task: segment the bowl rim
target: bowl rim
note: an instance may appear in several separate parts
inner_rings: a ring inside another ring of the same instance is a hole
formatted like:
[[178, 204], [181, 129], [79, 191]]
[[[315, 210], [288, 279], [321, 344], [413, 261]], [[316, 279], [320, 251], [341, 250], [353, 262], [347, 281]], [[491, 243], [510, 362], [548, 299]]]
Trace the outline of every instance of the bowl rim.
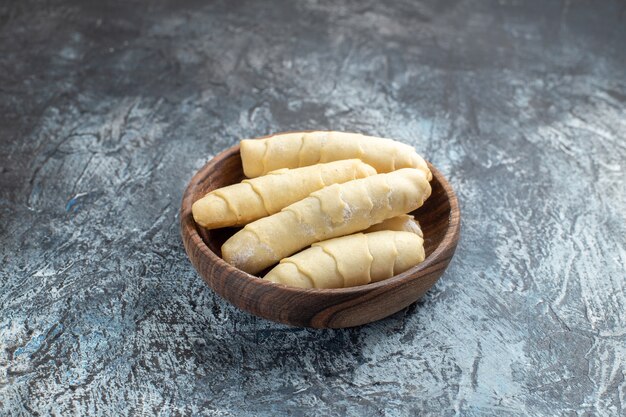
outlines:
[[[218, 162], [240, 152], [240, 145], [236, 144], [216, 155], [208, 161], [193, 176], [185, 189], [181, 203], [180, 217], [181, 234], [184, 242], [188, 233], [191, 244], [211, 263], [216, 263], [230, 273], [235, 274], [245, 280], [245, 285], [257, 285], [264, 286], [268, 289], [279, 290], [291, 295], [298, 295], [307, 294], [321, 296], [340, 296], [364, 294], [389, 286], [420, 278], [423, 272], [436, 265], [440, 259], [446, 259], [446, 254], [450, 247], [455, 247], [460, 233], [460, 213], [457, 196], [445, 177], [428, 160], [426, 162], [433, 175], [441, 185], [449, 202], [450, 208], [450, 213], [448, 217], [448, 226], [443, 238], [432, 253], [426, 257], [424, 261], [404, 272], [387, 279], [372, 283], [352, 287], [328, 289], [324, 288], [305, 288], [293, 287], [264, 280], [263, 278], [250, 274], [229, 264], [210, 249], [198, 232], [191, 210], [193, 192]], [[194, 265], [197, 273], [205, 280], [210, 279], [203, 276]], [[269, 135], [262, 138], [274, 135]]]

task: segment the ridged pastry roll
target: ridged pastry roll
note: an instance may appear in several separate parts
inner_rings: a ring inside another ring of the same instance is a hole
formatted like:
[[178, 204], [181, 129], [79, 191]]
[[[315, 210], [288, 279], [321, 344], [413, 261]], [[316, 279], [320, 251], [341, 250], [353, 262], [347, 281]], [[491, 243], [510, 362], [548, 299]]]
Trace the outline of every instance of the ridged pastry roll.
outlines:
[[386, 219], [415, 210], [430, 196], [431, 188], [424, 172], [418, 169], [406, 168], [389, 173], [375, 175], [341, 184], [335, 184], [314, 192], [308, 197], [285, 208], [280, 212], [248, 224], [224, 243], [221, 249], [223, 260], [248, 273], [254, 274], [276, 263], [280, 260], [316, 242], [354, 233], [363, 230]]
[[302, 288], [341, 288], [362, 285], [383, 280], [406, 271], [424, 260], [425, 256], [422, 237], [412, 232], [384, 230], [370, 233], [359, 233], [315, 243], [311, 247], [283, 260], [265, 275], [264, 279], [277, 283]]
[[350, 159], [292, 169], [281, 169], [253, 179], [244, 180], [243, 182], [214, 190], [195, 202], [192, 207], [192, 212], [195, 222], [201, 226], [210, 229], [232, 226], [240, 226], [278, 212], [283, 208], [306, 197], [313, 192], [335, 183], [340, 183], [377, 174], [373, 168], [357, 159]]
[[432, 175], [423, 158], [410, 146], [390, 139], [367, 136], [361, 134], [330, 131], [316, 131], [279, 134], [263, 139], [250, 139], [242, 140], [240, 144], [240, 150], [244, 172], [247, 177], [253, 178], [279, 168], [294, 168], [343, 159], [357, 158], [372, 166], [379, 173], [384, 173], [403, 168], [415, 168], [423, 171], [428, 180], [432, 179]]

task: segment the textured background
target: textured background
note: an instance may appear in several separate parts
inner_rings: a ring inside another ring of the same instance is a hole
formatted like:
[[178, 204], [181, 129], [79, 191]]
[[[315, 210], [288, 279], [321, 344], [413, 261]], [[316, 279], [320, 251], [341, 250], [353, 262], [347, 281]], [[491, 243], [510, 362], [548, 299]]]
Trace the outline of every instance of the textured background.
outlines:
[[[409, 415], [624, 415], [626, 408], [626, 2], [414, 1], [285, 2], [224, 2], [138, 1], [2, 2], [0, 12], [0, 415], [181, 415]], [[447, 273], [422, 301], [387, 319], [359, 328], [334, 332], [292, 328], [255, 318], [223, 302], [197, 276], [182, 250], [177, 215], [183, 189], [193, 173], [214, 155], [242, 138], [287, 130], [328, 128], [394, 137], [413, 145], [448, 176], [462, 204], [462, 239]]]

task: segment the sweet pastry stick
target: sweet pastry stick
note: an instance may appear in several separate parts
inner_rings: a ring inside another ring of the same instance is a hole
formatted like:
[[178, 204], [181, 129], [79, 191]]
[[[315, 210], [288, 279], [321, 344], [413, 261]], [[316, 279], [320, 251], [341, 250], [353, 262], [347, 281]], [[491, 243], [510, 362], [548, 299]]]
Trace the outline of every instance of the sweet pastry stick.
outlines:
[[422, 237], [412, 232], [384, 230], [370, 233], [359, 233], [315, 243], [311, 247], [280, 261], [264, 278], [273, 282], [301, 288], [341, 288], [362, 285], [383, 280], [403, 272], [423, 261], [425, 257]]
[[363, 231], [363, 233], [368, 233], [372, 232], [385, 230], [398, 231], [404, 231], [411, 232], [423, 237], [423, 234], [419, 222], [411, 215], [405, 214], [387, 219], [380, 223], [374, 225]]
[[270, 172], [266, 175], [212, 191], [194, 203], [192, 207], [192, 214], [197, 224], [208, 229], [232, 226], [239, 226], [269, 215], [276, 213], [285, 207], [308, 196], [312, 192], [335, 183], [340, 183], [377, 174], [373, 168], [357, 159], [350, 159], [293, 169], [282, 169]]
[[280, 212], [248, 224], [224, 243], [221, 249], [223, 259], [235, 267], [252, 274], [259, 272], [286, 257], [316, 242], [361, 231], [388, 218], [412, 211], [421, 206], [431, 192], [431, 187], [423, 171], [417, 169], [407, 168], [388, 173], [375, 175], [341, 184], [335, 184], [314, 192], [308, 197], [290, 205]]
[[242, 140], [240, 144], [240, 151], [245, 175], [250, 178], [256, 177], [279, 168], [293, 168], [331, 161], [345, 159], [358, 158], [370, 165], [379, 173], [389, 172], [402, 168], [416, 168], [422, 170], [429, 181], [433, 178], [423, 158], [417, 154], [411, 146], [389, 139], [367, 136], [360, 134], [329, 131], [317, 131], [279, 134], [263, 139], [250, 139]]

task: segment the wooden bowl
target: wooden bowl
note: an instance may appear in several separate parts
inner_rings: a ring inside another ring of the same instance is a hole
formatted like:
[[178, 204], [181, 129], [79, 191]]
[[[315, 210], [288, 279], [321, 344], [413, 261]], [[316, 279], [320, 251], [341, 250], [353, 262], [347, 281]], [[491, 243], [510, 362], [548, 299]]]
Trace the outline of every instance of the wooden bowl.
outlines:
[[193, 265], [208, 285], [221, 296], [239, 308], [261, 317], [290, 325], [320, 328], [340, 328], [360, 325], [381, 319], [401, 310], [417, 300], [440, 278], [452, 258], [459, 238], [460, 214], [457, 199], [453, 190], [439, 171], [429, 164], [433, 175], [431, 196], [421, 208], [412, 213], [419, 222], [424, 232], [426, 257], [424, 262], [403, 273], [379, 282], [355, 287], [339, 289], [300, 289], [272, 283], [235, 268], [221, 259], [221, 245], [239, 229], [233, 228], [216, 229], [208, 231], [195, 224], [191, 211], [192, 203], [212, 190], [239, 182], [244, 178], [239, 149], [236, 145], [219, 154], [195, 174], [188, 185], [183, 197], [180, 214], [181, 230], [185, 249]]

